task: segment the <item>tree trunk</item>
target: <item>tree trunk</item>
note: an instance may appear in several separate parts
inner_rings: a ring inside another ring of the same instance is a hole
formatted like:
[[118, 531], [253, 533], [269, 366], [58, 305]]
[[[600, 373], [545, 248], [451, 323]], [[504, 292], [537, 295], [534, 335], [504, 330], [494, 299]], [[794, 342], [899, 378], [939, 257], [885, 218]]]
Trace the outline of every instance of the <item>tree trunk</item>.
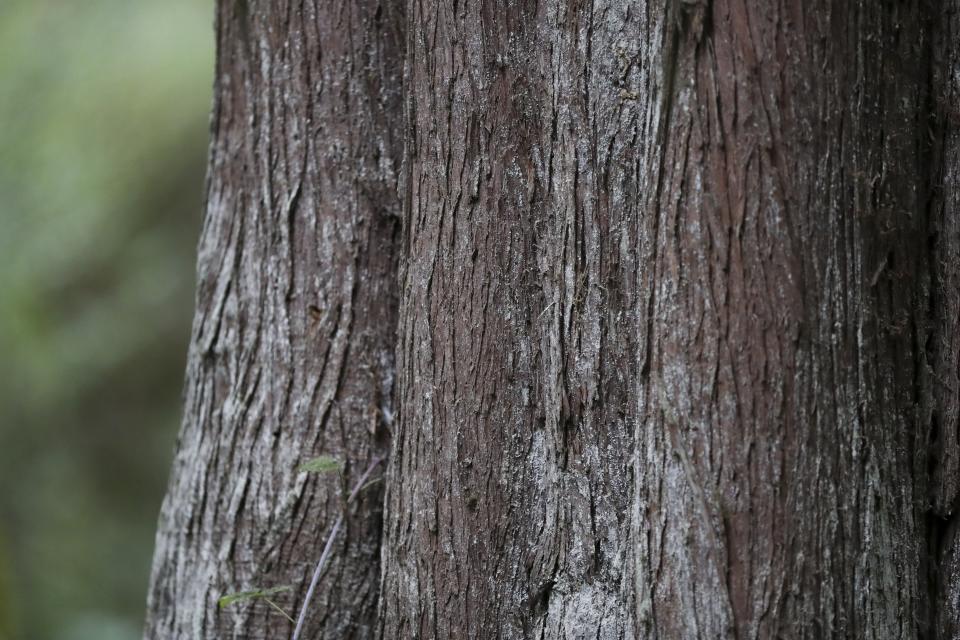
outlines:
[[[290, 624], [259, 604], [217, 612], [216, 596], [254, 586], [296, 585], [285, 604], [297, 607], [347, 488], [393, 434], [384, 492], [365, 490], [325, 572], [305, 637], [450, 638], [948, 638], [960, 627], [960, 537], [953, 517], [960, 474], [958, 427], [960, 276], [960, 140], [956, 110], [960, 17], [949, 2], [683, 0], [408, 3], [405, 16], [373, 2], [247, 6], [232, 0], [219, 2], [217, 83], [207, 216], [200, 248], [198, 308], [190, 354], [184, 426], [158, 539], [146, 637], [283, 637]], [[351, 464], [342, 484], [297, 474], [298, 462], [333, 451]], [[397, 425], [390, 424], [395, 343]], [[402, 204], [403, 231], [393, 222]]]
[[919, 4], [866, 2], [767, 3], [745, 1], [620, 3], [470, 3], [434, 8], [409, 7], [406, 239], [398, 357], [400, 416], [389, 476], [380, 630], [384, 638], [621, 638], [820, 637], [915, 638], [927, 628], [926, 497], [931, 384], [925, 360], [929, 325], [926, 167], [931, 155], [928, 127], [929, 14]]
[[[402, 10], [374, 1], [267, 3], [232, 0], [217, 3], [217, 62], [206, 214], [199, 249], [197, 308], [188, 361], [184, 420], [167, 497], [162, 509], [148, 605], [147, 638], [275, 638], [289, 634], [289, 623], [262, 602], [217, 610], [219, 596], [251, 589], [292, 584], [294, 591], [275, 596], [290, 611], [300, 604], [329, 530], [343, 507], [343, 486], [351, 486], [374, 456], [386, 453], [393, 383], [399, 212], [395, 189], [402, 62]], [[382, 485], [362, 492], [318, 585], [304, 637], [370, 638], [376, 615]], [[299, 464], [319, 454], [333, 454], [347, 463], [342, 480], [297, 472]]]

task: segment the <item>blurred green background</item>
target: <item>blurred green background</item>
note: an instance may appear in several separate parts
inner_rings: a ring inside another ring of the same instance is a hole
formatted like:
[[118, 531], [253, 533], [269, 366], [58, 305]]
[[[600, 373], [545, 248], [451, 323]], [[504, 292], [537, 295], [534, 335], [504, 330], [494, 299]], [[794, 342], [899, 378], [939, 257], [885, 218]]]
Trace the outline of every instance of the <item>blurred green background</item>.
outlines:
[[192, 309], [195, 248], [200, 219], [213, 65], [212, 0], [0, 0], [0, 640], [117, 640], [140, 638], [156, 520], [179, 422], [182, 380]]

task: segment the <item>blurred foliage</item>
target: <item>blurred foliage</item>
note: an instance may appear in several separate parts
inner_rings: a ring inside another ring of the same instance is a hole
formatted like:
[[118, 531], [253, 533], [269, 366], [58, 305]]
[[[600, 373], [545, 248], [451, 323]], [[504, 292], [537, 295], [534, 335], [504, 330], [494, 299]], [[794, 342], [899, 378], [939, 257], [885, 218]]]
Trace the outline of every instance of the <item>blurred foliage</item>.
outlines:
[[181, 388], [192, 307], [196, 237], [199, 229], [213, 65], [212, 0], [83, 0], [0, 0], [0, 251], [0, 487], [0, 640], [126, 640], [140, 637], [155, 525], [179, 421]]

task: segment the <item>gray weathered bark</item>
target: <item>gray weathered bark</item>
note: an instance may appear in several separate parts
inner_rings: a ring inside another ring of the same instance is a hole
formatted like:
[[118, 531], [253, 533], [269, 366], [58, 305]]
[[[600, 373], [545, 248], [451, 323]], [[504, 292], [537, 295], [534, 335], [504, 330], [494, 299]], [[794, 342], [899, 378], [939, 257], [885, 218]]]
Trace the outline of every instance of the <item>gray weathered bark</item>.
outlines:
[[[275, 597], [291, 611], [299, 605], [329, 529], [342, 509], [343, 487], [351, 485], [375, 455], [386, 453], [384, 431], [389, 420], [397, 304], [395, 280], [399, 225], [395, 170], [402, 57], [402, 10], [376, 1], [262, 3], [231, 0], [217, 3], [217, 64], [206, 214], [199, 249], [197, 309], [188, 362], [184, 419], [169, 490], [161, 515], [149, 599], [146, 638], [275, 638], [289, 633], [289, 623], [262, 602], [217, 610], [217, 597], [255, 587], [294, 585], [294, 592]], [[370, 637], [376, 611], [382, 486], [362, 493], [319, 584], [304, 637]], [[324, 452], [349, 462], [341, 484], [336, 477], [310, 477], [296, 469], [300, 463]]]
[[[392, 440], [384, 494], [365, 491], [322, 584], [307, 637], [448, 638], [948, 638], [960, 628], [960, 538], [953, 518], [960, 475], [958, 428], [960, 276], [960, 142], [956, 102], [960, 62], [956, 2], [683, 0], [407, 3], [405, 18], [393, 4], [359, 3], [246, 3], [222, 0], [218, 10], [218, 71], [207, 217], [200, 249], [198, 308], [189, 360], [184, 428], [159, 531], [147, 637], [283, 637], [290, 625], [261, 605], [216, 612], [216, 596], [250, 586], [297, 585], [286, 605], [298, 605], [343, 490], [296, 474], [298, 461], [331, 451], [352, 462], [346, 485]], [[398, 424], [389, 424], [395, 345]], [[402, 203], [403, 232], [393, 221]]]

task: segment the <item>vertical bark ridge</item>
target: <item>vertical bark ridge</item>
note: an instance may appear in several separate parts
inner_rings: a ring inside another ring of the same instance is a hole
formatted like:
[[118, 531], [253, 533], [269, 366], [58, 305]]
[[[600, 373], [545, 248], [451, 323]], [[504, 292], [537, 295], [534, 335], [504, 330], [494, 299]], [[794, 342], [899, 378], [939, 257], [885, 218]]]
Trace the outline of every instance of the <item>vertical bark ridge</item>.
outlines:
[[612, 2], [538, 4], [484, 2], [461, 5], [411, 3], [406, 89], [410, 121], [401, 312], [398, 355], [400, 415], [389, 472], [381, 615], [381, 636], [425, 638], [629, 637], [631, 615], [624, 590], [631, 482], [633, 390], [640, 338], [632, 332], [638, 290], [641, 174], [650, 116], [645, 96], [659, 11], [640, 3], [624, 7]]
[[[345, 489], [384, 446], [390, 421], [397, 297], [395, 284], [399, 206], [395, 192], [402, 51], [402, 10], [376, 2], [252, 2], [231, 0], [217, 3], [217, 65], [205, 219], [199, 247], [197, 307], [188, 360], [184, 418], [168, 493], [160, 518], [145, 633], [147, 638], [274, 638], [289, 631], [289, 623], [261, 602], [217, 610], [217, 597], [255, 587], [294, 585], [293, 592], [276, 596], [290, 611], [299, 605], [327, 533], [342, 508]], [[364, 493], [351, 513], [313, 601], [307, 636], [372, 637], [379, 573], [382, 487]], [[297, 471], [298, 464], [324, 452], [348, 462], [341, 487], [335, 477], [311, 477]]]
[[677, 3], [678, 48], [661, 162], [650, 162], [648, 242], [653, 245], [651, 308], [636, 443], [634, 525], [638, 630], [655, 637], [822, 637], [915, 638], [923, 629], [927, 433], [925, 344], [928, 327], [927, 193], [924, 178], [928, 132], [925, 114], [929, 48], [926, 6], [920, 3], [753, 2]]

